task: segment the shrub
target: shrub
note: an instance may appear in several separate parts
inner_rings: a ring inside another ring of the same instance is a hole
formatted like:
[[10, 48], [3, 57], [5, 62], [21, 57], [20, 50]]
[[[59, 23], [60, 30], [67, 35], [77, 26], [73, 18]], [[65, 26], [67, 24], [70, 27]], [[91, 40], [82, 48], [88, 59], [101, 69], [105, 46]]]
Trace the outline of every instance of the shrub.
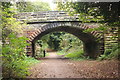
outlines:
[[1, 7], [2, 9], [0, 10], [2, 15], [1, 18], [2, 22], [1, 23], [2, 26], [0, 27], [2, 30], [2, 55], [0, 55], [0, 59], [2, 56], [2, 72], [3, 72], [2, 74], [3, 78], [16, 78], [20, 77], [21, 78], [25, 77], [28, 73], [28, 65], [30, 65], [31, 60], [30, 61], [26, 61], [27, 59], [31, 59], [31, 58], [27, 58], [25, 54], [25, 48], [28, 44], [26, 42], [27, 38], [22, 36], [23, 37], [17, 37], [23, 34], [23, 30], [25, 26], [26, 28], [25, 24], [21, 24], [21, 22], [19, 22], [14, 18], [13, 17], [14, 13], [15, 15], [15, 9], [10, 6], [12, 6], [11, 2], [2, 2]]
[[23, 37], [17, 37], [14, 33], [10, 33], [12, 34], [9, 34], [8, 39], [9, 39], [9, 43], [7, 44], [3, 44], [2, 53], [2, 58], [3, 62], [2, 66], [3, 72], [3, 77], [6, 78], [12, 78], [17, 77], [18, 79], [18, 77], [22, 78], [26, 76], [27, 74], [28, 76], [28, 67], [31, 63], [35, 63], [36, 61], [35, 59], [26, 57], [25, 52], [25, 48], [28, 44], [26, 42], [27, 38]]

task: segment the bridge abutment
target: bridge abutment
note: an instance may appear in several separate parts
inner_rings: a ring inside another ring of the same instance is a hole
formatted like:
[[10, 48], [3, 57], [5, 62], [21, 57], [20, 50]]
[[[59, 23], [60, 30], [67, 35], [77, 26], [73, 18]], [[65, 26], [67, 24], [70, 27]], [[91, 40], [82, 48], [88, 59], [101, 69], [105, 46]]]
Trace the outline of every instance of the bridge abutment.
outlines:
[[101, 54], [100, 51], [99, 47], [100, 47], [98, 43], [94, 42], [86, 42], [88, 43], [84, 43], [84, 52], [85, 56], [90, 58], [95, 59]]

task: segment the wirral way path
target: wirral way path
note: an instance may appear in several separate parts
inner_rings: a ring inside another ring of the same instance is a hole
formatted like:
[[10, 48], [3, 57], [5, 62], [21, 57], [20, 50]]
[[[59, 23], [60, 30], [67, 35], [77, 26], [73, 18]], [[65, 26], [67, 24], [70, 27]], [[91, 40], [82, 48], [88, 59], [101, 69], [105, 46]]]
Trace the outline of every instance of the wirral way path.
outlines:
[[108, 60], [110, 61], [104, 60], [104, 61], [88, 60], [75, 61], [68, 59], [62, 57], [64, 56], [57, 55], [56, 52], [52, 52], [48, 54], [50, 55], [44, 58], [40, 59], [40, 62], [30, 67], [30, 72], [31, 74], [27, 77], [30, 78], [120, 78], [118, 74], [118, 61], [114, 60]]

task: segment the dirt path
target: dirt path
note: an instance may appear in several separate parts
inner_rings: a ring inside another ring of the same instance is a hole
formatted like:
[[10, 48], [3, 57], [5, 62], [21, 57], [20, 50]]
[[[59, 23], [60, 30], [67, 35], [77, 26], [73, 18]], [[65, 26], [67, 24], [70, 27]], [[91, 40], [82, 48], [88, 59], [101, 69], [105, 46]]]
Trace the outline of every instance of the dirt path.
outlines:
[[55, 55], [57, 54], [55, 53], [48, 53], [51, 54], [47, 57], [41, 60], [42, 62], [39, 63], [33, 66], [32, 66], [30, 70], [31, 74], [31, 75], [27, 77], [30, 78], [118, 78], [118, 61], [113, 61], [115, 60], [109, 61], [90, 61], [86, 60], [82, 61], [74, 61], [67, 59], [63, 59], [62, 56]]

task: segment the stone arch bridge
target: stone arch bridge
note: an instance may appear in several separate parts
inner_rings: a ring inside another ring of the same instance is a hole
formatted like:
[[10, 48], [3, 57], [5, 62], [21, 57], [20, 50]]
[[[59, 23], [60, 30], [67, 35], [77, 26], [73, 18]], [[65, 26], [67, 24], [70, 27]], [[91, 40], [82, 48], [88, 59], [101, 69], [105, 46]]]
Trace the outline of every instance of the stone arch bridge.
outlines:
[[97, 23], [92, 22], [88, 23], [82, 23], [82, 22], [78, 20], [78, 15], [70, 16], [66, 13], [68, 12], [60, 11], [47, 11], [43, 12], [31, 12], [19, 13], [13, 17], [17, 18], [18, 21], [22, 21], [27, 23], [28, 25], [28, 26], [25, 30], [25, 35], [29, 38], [28, 42], [32, 45], [28, 46], [27, 47], [27, 55], [33, 56], [34, 58], [35, 54], [35, 42], [41, 38], [43, 36], [49, 33], [57, 31], [61, 31], [69, 33], [74, 35], [79, 38], [79, 39], [83, 41], [84, 48], [84, 52], [86, 56], [88, 56], [92, 58], [96, 58], [98, 55], [103, 54], [104, 50], [104, 36], [102, 32], [95, 31], [89, 32], [85, 32], [83, 31], [89, 28], [92, 28], [99, 27], [99, 24]]

